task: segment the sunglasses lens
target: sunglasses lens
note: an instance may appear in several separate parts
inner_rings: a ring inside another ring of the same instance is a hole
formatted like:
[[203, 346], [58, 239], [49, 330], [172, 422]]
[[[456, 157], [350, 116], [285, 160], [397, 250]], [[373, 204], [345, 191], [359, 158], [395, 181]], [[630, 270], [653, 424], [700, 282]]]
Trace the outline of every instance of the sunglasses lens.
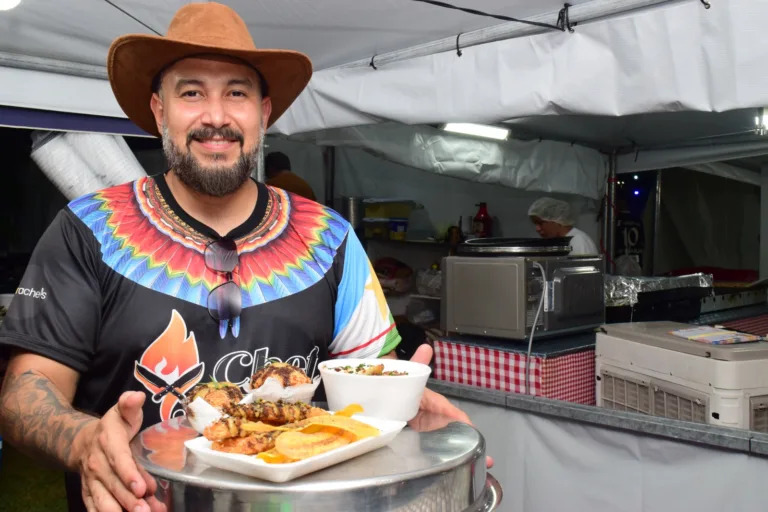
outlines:
[[239, 259], [237, 251], [237, 247], [235, 241], [230, 239], [221, 239], [207, 246], [204, 254], [206, 266], [212, 270], [220, 272], [232, 272], [237, 266]]
[[230, 281], [213, 289], [208, 296], [208, 309], [211, 316], [217, 321], [225, 321], [232, 320], [238, 317], [242, 310], [242, 298], [240, 288], [236, 283]]

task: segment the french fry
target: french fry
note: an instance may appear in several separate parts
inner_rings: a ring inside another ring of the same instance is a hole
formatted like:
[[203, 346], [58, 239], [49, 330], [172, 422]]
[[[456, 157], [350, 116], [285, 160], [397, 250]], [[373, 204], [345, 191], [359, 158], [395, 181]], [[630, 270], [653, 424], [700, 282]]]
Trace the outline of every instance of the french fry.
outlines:
[[335, 415], [333, 416], [325, 416], [310, 418], [308, 425], [300, 430], [300, 432], [307, 432], [307, 429], [312, 430], [312, 425], [322, 425], [336, 428], [353, 433], [357, 439], [361, 439], [378, 436], [380, 432], [377, 428], [348, 417]]
[[347, 417], [351, 417], [355, 414], [363, 413], [364, 411], [363, 407], [358, 404], [352, 404], [347, 406], [343, 409], [338, 411], [333, 414], [335, 416]]
[[261, 453], [256, 457], [270, 464], [281, 464], [295, 462], [295, 460], [289, 458], [281, 454], [275, 449], [272, 449]]

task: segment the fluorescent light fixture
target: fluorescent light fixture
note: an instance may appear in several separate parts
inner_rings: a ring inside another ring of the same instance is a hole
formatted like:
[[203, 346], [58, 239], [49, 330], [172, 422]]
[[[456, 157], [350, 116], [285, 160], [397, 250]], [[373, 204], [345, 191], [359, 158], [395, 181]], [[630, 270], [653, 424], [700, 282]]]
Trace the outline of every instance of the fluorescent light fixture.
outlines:
[[448, 123], [443, 126], [443, 130], [456, 133], [498, 140], [507, 140], [510, 134], [510, 130], [508, 129], [485, 125], [466, 123]]
[[10, 10], [16, 7], [20, 4], [21, 0], [0, 0], [0, 11], [3, 11]]
[[766, 135], [768, 132], [768, 109], [764, 107], [757, 109], [757, 115], [755, 118], [755, 122], [756, 132], [760, 135]]

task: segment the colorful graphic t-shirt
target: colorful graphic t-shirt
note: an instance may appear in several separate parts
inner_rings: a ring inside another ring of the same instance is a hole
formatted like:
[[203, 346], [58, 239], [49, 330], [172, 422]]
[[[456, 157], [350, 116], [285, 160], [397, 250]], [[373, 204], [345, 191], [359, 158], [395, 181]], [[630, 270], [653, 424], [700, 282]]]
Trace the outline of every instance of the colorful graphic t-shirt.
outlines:
[[[401, 341], [379, 283], [360, 243], [347, 222], [331, 209], [284, 191], [259, 184], [258, 201], [251, 218], [226, 236], [236, 240], [240, 260], [233, 274], [242, 294], [242, 313], [230, 328], [213, 320], [208, 311], [208, 296], [212, 289], [228, 280], [227, 274], [207, 269], [204, 259], [205, 247], [219, 235], [184, 212], [175, 201], [162, 175], [145, 178], [76, 199], [60, 213], [39, 242], [0, 330], [0, 346], [17, 347], [49, 357], [78, 371], [81, 376], [73, 405], [79, 409], [103, 415], [126, 390], [144, 391], [149, 396], [144, 407], [144, 427], [183, 414], [179, 397], [194, 385], [212, 379], [244, 384], [258, 367], [270, 361], [283, 361], [303, 368], [312, 377], [318, 374], [317, 363], [330, 358], [349, 357], [375, 358], [394, 350]], [[70, 497], [79, 495], [79, 483], [70, 479]]]

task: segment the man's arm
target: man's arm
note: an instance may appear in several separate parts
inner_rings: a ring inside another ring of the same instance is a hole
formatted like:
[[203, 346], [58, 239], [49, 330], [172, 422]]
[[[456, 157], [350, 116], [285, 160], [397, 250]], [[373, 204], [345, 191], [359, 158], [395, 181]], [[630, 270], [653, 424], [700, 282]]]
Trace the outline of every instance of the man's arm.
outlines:
[[28, 353], [18, 353], [11, 358], [0, 394], [0, 431], [9, 443], [32, 456], [39, 458], [69, 471], [78, 471], [78, 453], [83, 446], [81, 432], [97, 425], [97, 418], [75, 410], [71, 404], [79, 377], [78, 373], [68, 367], [44, 357]]

